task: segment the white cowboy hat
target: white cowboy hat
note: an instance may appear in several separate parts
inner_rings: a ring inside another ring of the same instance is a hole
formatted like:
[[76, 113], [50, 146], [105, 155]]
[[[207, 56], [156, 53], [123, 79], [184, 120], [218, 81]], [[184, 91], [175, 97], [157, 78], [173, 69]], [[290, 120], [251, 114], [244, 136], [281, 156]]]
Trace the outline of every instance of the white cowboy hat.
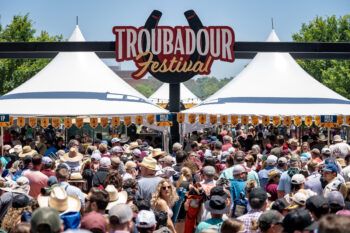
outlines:
[[69, 196], [67, 194], [63, 187], [58, 186], [54, 186], [51, 191], [49, 196], [47, 196], [39, 195], [37, 200], [40, 207], [49, 207], [53, 208], [62, 213], [73, 212], [79, 212], [81, 208], [81, 203], [79, 199], [77, 197]]
[[118, 192], [114, 185], [106, 185], [108, 186], [104, 189], [108, 192], [109, 196], [109, 202], [106, 208], [107, 210], [111, 209], [114, 205], [119, 204], [125, 204], [127, 201], [127, 192], [125, 191]]

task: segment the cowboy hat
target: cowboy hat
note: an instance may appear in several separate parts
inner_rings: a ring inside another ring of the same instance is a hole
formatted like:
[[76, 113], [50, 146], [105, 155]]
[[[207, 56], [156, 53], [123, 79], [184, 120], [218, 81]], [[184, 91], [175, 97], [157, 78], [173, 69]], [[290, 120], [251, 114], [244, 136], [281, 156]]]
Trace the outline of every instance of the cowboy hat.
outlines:
[[19, 157], [22, 158], [26, 157], [28, 155], [32, 157], [33, 156], [37, 154], [38, 154], [36, 150], [34, 150], [29, 146], [24, 146], [22, 151], [19, 153]]
[[340, 135], [335, 135], [333, 138], [333, 142], [337, 142], [335, 143], [339, 142], [343, 142], [343, 141]]
[[134, 142], [130, 142], [129, 145], [129, 150], [134, 150], [132, 149], [139, 148], [140, 147], [138, 143], [136, 141]]
[[145, 157], [144, 157], [142, 161], [139, 165], [148, 169], [153, 170], [155, 170], [153, 171], [157, 170], [157, 161], [153, 158], [149, 156]]
[[15, 146], [11, 149], [9, 151], [10, 154], [15, 153], [17, 153], [18, 154], [22, 152], [22, 146], [21, 145], [17, 145]]
[[75, 197], [71, 196], [68, 196], [66, 191], [65, 191], [63, 187], [58, 186], [54, 186], [51, 191], [49, 196], [47, 196], [39, 195], [37, 200], [40, 207], [49, 207], [53, 208], [62, 213], [73, 212], [79, 212], [81, 208], [81, 203], [79, 199]]
[[59, 159], [63, 162], [78, 162], [82, 161], [83, 157], [83, 155], [77, 151], [78, 150], [74, 147], [71, 147], [68, 153], [66, 153]]
[[152, 157], [155, 158], [162, 156], [165, 156], [166, 154], [166, 152], [161, 150], [160, 148], [156, 148], [152, 150]]
[[84, 183], [87, 181], [85, 180], [84, 180], [80, 172], [74, 172], [72, 173], [71, 173], [69, 178], [68, 183], [79, 183], [77, 182], [81, 183], [80, 182]]
[[122, 143], [127, 143], [129, 140], [131, 138], [126, 135], [121, 135], [120, 140], [119, 142]]
[[318, 140], [324, 142], [328, 140], [324, 134], [320, 134], [318, 138]]
[[23, 176], [22, 176], [18, 178], [15, 183], [13, 183], [10, 187], [0, 188], [2, 190], [6, 192], [19, 193], [26, 194], [27, 196], [30, 190], [29, 179]]
[[125, 204], [127, 201], [127, 192], [125, 191], [118, 192], [114, 185], [106, 185], [108, 186], [104, 189], [108, 192], [109, 196], [109, 202], [106, 208], [107, 210], [111, 209], [114, 205], [119, 204]]

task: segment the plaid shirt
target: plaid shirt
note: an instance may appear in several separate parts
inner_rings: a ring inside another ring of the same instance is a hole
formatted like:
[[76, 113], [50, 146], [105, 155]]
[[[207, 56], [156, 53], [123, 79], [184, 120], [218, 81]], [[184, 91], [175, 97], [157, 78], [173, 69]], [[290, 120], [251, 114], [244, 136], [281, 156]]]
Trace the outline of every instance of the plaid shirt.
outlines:
[[238, 217], [238, 221], [239, 220], [243, 221], [244, 227], [244, 233], [254, 233], [258, 231], [254, 230], [251, 229], [252, 225], [252, 221], [258, 222], [258, 219], [263, 212], [264, 211], [258, 210], [249, 210], [248, 213], [242, 216]]

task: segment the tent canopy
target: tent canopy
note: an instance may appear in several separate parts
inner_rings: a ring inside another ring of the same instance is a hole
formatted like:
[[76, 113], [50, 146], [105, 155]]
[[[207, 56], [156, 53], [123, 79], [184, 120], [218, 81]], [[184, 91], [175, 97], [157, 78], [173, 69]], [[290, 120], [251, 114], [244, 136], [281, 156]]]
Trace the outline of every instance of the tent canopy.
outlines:
[[[151, 103], [143, 95], [133, 88], [118, 76], [99, 59], [95, 53], [91, 52], [61, 52], [43, 69], [30, 79], [15, 89], [0, 98], [0, 106], [3, 114], [9, 114], [13, 116], [104, 116], [135, 115], [166, 113], [169, 112]], [[76, 27], [68, 41], [85, 41], [85, 40], [78, 26]]]
[[[154, 103], [168, 103], [169, 101], [169, 85], [168, 83], [164, 83], [160, 88], [149, 97], [149, 100], [153, 102]], [[195, 95], [182, 83], [180, 85], [180, 101], [184, 104], [198, 104], [200, 103], [200, 99]]]
[[[350, 114], [350, 101], [325, 86], [316, 80], [299, 66], [289, 53], [284, 53], [273, 52], [269, 53], [258, 53], [245, 69], [244, 69], [231, 81], [221, 89], [197, 106], [182, 112], [187, 113], [220, 114], [226, 115], [230, 114], [245, 115], [266, 115], [270, 116], [279, 115], [283, 116], [329, 115]], [[280, 42], [274, 30], [273, 29], [267, 39], [267, 42]]]

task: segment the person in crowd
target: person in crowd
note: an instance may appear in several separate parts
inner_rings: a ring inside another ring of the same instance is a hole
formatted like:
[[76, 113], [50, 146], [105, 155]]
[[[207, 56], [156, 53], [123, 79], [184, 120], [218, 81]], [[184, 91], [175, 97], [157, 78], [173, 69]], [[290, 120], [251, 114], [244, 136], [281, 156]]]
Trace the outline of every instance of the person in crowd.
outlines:
[[146, 210], [141, 210], [137, 215], [136, 222], [136, 226], [139, 233], [152, 233], [155, 231], [157, 224], [157, 223], [154, 212]]
[[215, 188], [216, 182], [214, 178], [216, 174], [216, 171], [214, 167], [212, 166], [205, 166], [202, 170], [202, 181], [200, 182], [201, 186], [207, 195], [209, 196], [210, 192], [210, 191], [214, 186]]
[[266, 188], [267, 182], [268, 184], [268, 175], [271, 170], [278, 170], [276, 167], [278, 158], [274, 155], [269, 155], [265, 161], [266, 167], [258, 172], [258, 173], [260, 184], [262, 188]]
[[95, 174], [94, 174], [92, 182], [93, 187], [102, 187], [104, 184], [106, 178], [109, 172], [110, 167], [111, 165], [111, 161], [109, 157], [102, 157], [100, 161], [99, 168]]
[[233, 180], [230, 181], [230, 190], [232, 204], [239, 200], [245, 198], [245, 188], [247, 177], [247, 173], [243, 166], [239, 165], [234, 165], [233, 168], [232, 172], [233, 176]]
[[34, 211], [31, 219], [30, 222], [31, 227], [30, 232], [33, 233], [58, 233], [63, 231], [63, 225], [58, 213], [55, 209], [47, 207], [43, 207]]
[[132, 161], [127, 161], [125, 164], [125, 171], [126, 171], [123, 175], [123, 179], [124, 181], [128, 179], [136, 179], [136, 178], [138, 175], [138, 169], [137, 169], [138, 167], [136, 163]]
[[301, 208], [295, 210], [288, 213], [283, 220], [282, 224], [283, 228], [283, 232], [287, 233], [306, 232], [315, 230], [315, 225], [312, 220], [310, 212], [305, 209]]
[[277, 211], [275, 210], [268, 210], [263, 213], [262, 213], [258, 219], [258, 227], [261, 233], [282, 233], [283, 230], [282, 223], [284, 216]]
[[281, 173], [285, 172], [288, 168], [288, 161], [286, 157], [282, 157], [278, 158], [277, 164], [277, 168], [280, 172]]
[[130, 206], [126, 204], [116, 204], [110, 209], [108, 214], [109, 216], [109, 228], [110, 232], [131, 233], [135, 232], [134, 231], [134, 224], [132, 220], [133, 220], [133, 212]]
[[205, 202], [205, 207], [210, 214], [211, 214], [211, 218], [207, 220], [200, 222], [197, 227], [195, 232], [198, 233], [204, 232], [204, 230], [211, 229], [213, 229], [217, 231], [219, 230], [222, 224], [223, 220], [223, 215], [228, 213], [230, 207], [226, 206], [226, 201], [223, 197], [215, 195], [211, 196], [209, 200]]
[[322, 176], [326, 184], [326, 185], [323, 191], [323, 196], [327, 198], [330, 192], [340, 190], [343, 185], [343, 184], [342, 180], [338, 178], [338, 170], [337, 166], [333, 163], [329, 163], [323, 168], [322, 172]]
[[45, 174], [41, 173], [42, 161], [42, 155], [37, 154], [33, 156], [32, 160], [33, 168], [27, 170], [23, 172], [23, 176], [27, 177], [31, 186], [29, 194], [31, 197], [36, 198], [40, 193], [41, 189], [47, 186], [48, 177]]
[[319, 225], [317, 232], [320, 233], [341, 233], [348, 232], [350, 228], [350, 220], [348, 216], [331, 215], [327, 215], [321, 219]]
[[268, 198], [267, 194], [265, 190], [261, 188], [255, 188], [250, 192], [249, 199], [249, 204], [251, 208], [245, 215], [238, 217], [238, 220], [241, 220], [244, 224], [244, 230], [243, 232], [247, 233], [251, 233], [255, 232], [257, 223], [260, 216], [266, 208], [267, 204], [267, 198]]
[[175, 232], [175, 228], [173, 223], [171, 219], [173, 216], [172, 208], [177, 200], [179, 199], [175, 188], [168, 179], [163, 179], [163, 180], [159, 182], [155, 193], [152, 195], [151, 204], [152, 209], [156, 211], [164, 211], [169, 214], [168, 215], [168, 219], [167, 226], [174, 232]]
[[42, 158], [42, 164], [43, 164], [41, 172], [47, 176], [47, 177], [54, 176], [55, 176], [55, 172], [52, 169], [54, 161], [50, 158], [50, 157], [46, 156]]
[[318, 221], [324, 216], [328, 214], [330, 210], [329, 207], [328, 201], [321, 195], [316, 195], [307, 199], [305, 208], [310, 211], [312, 217], [314, 221], [318, 224]]
[[220, 230], [221, 233], [239, 233], [243, 231], [244, 230], [244, 226], [242, 221], [234, 219], [226, 219], [222, 224]]
[[268, 180], [265, 190], [266, 188], [267, 193], [271, 194], [270, 195], [269, 199], [270, 201], [274, 201], [278, 198], [277, 189], [280, 177], [280, 175], [281, 175], [279, 171], [272, 169], [274, 170], [270, 170], [268, 174]]
[[106, 208], [109, 202], [109, 195], [107, 191], [98, 189], [99, 188], [91, 188], [86, 198], [86, 204], [85, 213], [96, 212], [102, 214], [100, 215], [104, 215], [106, 211]]
[[334, 214], [341, 210], [343, 210], [345, 207], [345, 203], [343, 195], [338, 191], [330, 191], [327, 197], [328, 204], [330, 209], [330, 213], [332, 213]]
[[294, 154], [290, 157], [289, 166], [288, 170], [282, 173], [281, 176], [278, 186], [277, 191], [278, 189], [278, 197], [281, 198], [290, 193], [291, 191], [291, 180], [292, 176], [299, 173], [300, 171], [300, 160], [298, 155]]
[[345, 158], [349, 153], [350, 155], [350, 147], [348, 144], [344, 142], [340, 135], [334, 135], [333, 140], [334, 145], [330, 145], [329, 150], [330, 148], [331, 154], [331, 156], [334, 158]]

